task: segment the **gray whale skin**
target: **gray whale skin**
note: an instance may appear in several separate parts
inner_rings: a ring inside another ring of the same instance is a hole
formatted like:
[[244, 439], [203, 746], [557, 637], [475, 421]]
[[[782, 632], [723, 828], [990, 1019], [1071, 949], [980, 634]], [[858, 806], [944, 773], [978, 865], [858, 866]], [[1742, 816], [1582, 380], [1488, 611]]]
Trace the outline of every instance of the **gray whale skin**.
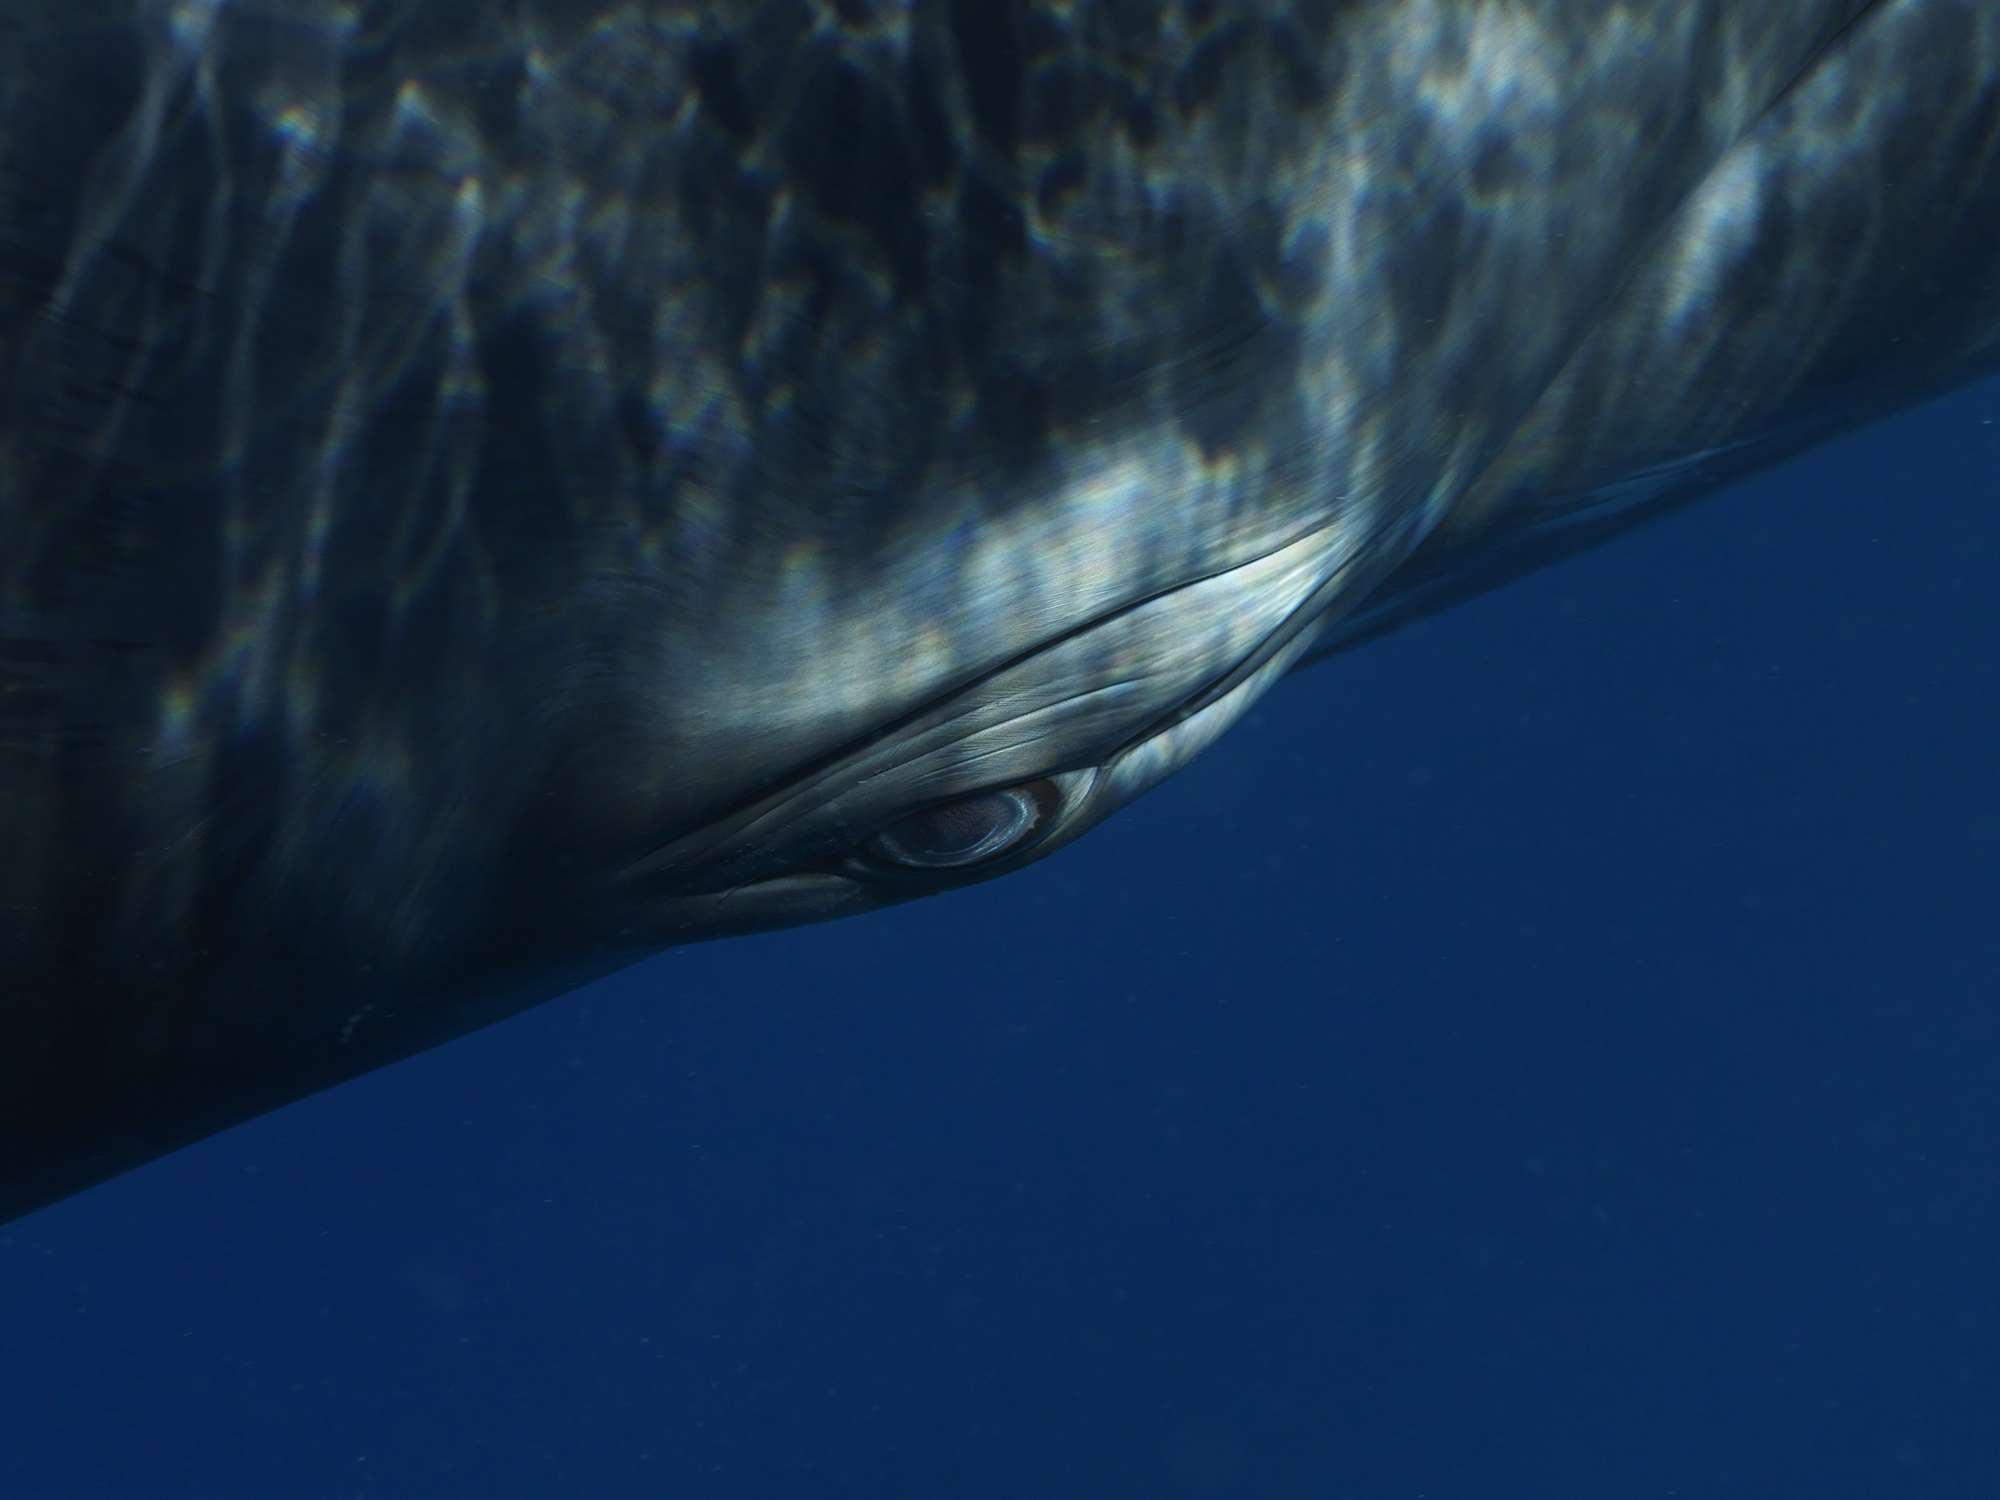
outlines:
[[1280, 674], [1596, 542], [1782, 456], [1992, 370], [2000, 327], [2000, 6], [1981, 0], [381, 0], [0, 0], [0, 1219], [30, 1210], [248, 1116], [487, 1023], [668, 945], [854, 913], [1003, 873], [1051, 853], [1196, 755]]

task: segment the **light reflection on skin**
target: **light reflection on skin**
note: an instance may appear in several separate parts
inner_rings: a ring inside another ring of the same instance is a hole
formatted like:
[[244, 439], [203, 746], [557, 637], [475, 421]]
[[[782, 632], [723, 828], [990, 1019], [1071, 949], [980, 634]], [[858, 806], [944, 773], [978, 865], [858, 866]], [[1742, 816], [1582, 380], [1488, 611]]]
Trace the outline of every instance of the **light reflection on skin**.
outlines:
[[[1006, 49], [958, 33], [1008, 9], [883, 7], [863, 26], [802, 6], [806, 30], [764, 58], [744, 4], [473, 7], [448, 35], [324, 0], [148, 1], [130, 32], [137, 89], [88, 160], [34, 190], [70, 213], [26, 215], [0, 176], [0, 228], [64, 225], [44, 306], [10, 355], [40, 405], [0, 411], [0, 481], [34, 497], [0, 512], [0, 635], [46, 652], [60, 703], [89, 736], [7, 742], [8, 909], [37, 914], [0, 1043], [0, 1103], [86, 1135], [124, 1089], [146, 1154], [149, 1088], [256, 1094], [272, 1055], [294, 1071], [266, 1104], [475, 1026], [663, 943], [822, 918], [1001, 874], [1054, 851], [1196, 755], [1288, 667], [1547, 560], [1807, 441], [1977, 372], [2000, 297], [1943, 259], [1960, 317], [1921, 363], [1828, 395], [1873, 316], [1920, 281], [1899, 267], [1972, 234], [1995, 191], [1993, 153], [1964, 145], [1995, 72], [2000, 15], [1960, 0], [1627, 1], [1393, 0], [1343, 7], [1222, 6], [1234, 43], [1174, 8], [1139, 42], [1052, 9], [1005, 109], [966, 80]], [[1048, 780], [1058, 795], [1035, 837], [976, 866], [899, 872], [865, 856], [880, 830], [952, 799]], [[70, 92], [22, 71], [0, 77], [0, 137], [91, 125]], [[69, 1035], [133, 1041], [116, 1080], [79, 1041], [51, 1093], [9, 1039]], [[47, 4], [8, 59], [104, 44]]]
[[[1619, 6], [1581, 32], [1573, 8], [1465, 0], [1372, 6], [1341, 21], [1337, 80], [1310, 109], [1281, 103], [1263, 64], [1143, 153], [1107, 123], [1083, 194], [1025, 223], [1025, 255], [993, 294], [1031, 306], [1065, 275], [1116, 285], [1066, 337], [1149, 349], [1137, 388], [1091, 426], [1055, 430], [1039, 461], [1015, 476], [978, 461], [937, 467], [882, 525], [813, 520], [816, 500], [781, 473], [757, 496], [767, 432], [812, 404], [780, 380], [759, 414], [733, 361], [706, 333], [712, 300], [675, 205], [643, 185], [703, 125], [679, 47], [636, 7], [607, 6], [588, 29], [538, 36], [517, 90], [513, 150], [492, 147], [468, 98], [434, 62], [397, 84], [374, 136], [337, 98], [353, 20], [345, 9], [299, 10], [258, 102], [282, 158], [250, 266], [274, 267], [336, 151], [383, 166], [349, 201], [359, 219], [330, 292], [337, 356], [319, 435], [294, 479], [303, 526], [271, 525], [264, 490], [234, 494], [229, 589], [218, 630], [173, 691], [205, 724], [175, 741], [210, 766], [231, 734], [273, 718], [303, 764], [328, 759], [330, 671], [354, 577], [326, 578], [351, 488], [366, 477], [365, 424], [421, 360], [436, 368], [437, 396], [392, 548], [380, 555], [394, 623], [461, 578], [503, 601], [514, 581], [483, 560], [478, 509], [452, 468], [491, 379], [470, 356], [478, 325], [512, 309], [545, 327], [568, 383], [555, 418], [581, 447], [578, 572], [564, 592], [611, 655], [578, 667], [595, 680], [545, 686], [553, 716], [573, 693], [612, 693], [615, 730], [583, 753], [590, 789], [557, 788], [592, 862], [614, 866], [776, 778], [1105, 613], [1235, 566], [1316, 525], [1342, 536], [1334, 569], [1370, 582], [1450, 510], [1656, 224], [1662, 206], [1632, 184], [1635, 160], [1663, 192], [1692, 182], [1855, 6], [1830, 0], [1717, 21], [1703, 6]], [[404, 848], [441, 850], [474, 837], [491, 815], [463, 816], [387, 705], [309, 780], [284, 846], [308, 861], [359, 766], [412, 762], [414, 783], [372, 774]], [[811, 400], [843, 400], [839, 443], [888, 453], [902, 438], [889, 365], [910, 314], [884, 289], [880, 320], [821, 333], [850, 341], [840, 382]], [[239, 65], [244, 6], [181, 11], [151, 55], [152, 101]], [[607, 408], [639, 358], [652, 428], [681, 465], [663, 490], [625, 454], [606, 470]], [[85, 296], [93, 251], [134, 228], [155, 137], [139, 131], [90, 218], [69, 283]], [[744, 348], [781, 350], [809, 317], [775, 248]], [[1176, 284], [1237, 276], [1260, 305], [1253, 327], [1207, 333]], [[1187, 409], [1275, 379], [1216, 448]], [[852, 43], [852, 66], [887, 78], [907, 62], [897, 22]], [[256, 403], [265, 358], [240, 329], [226, 339], [240, 403]], [[1171, 215], [1202, 236], [1199, 261], [1176, 271], [1150, 245]], [[1638, 135], [1648, 97], [1676, 101], [1688, 124], [1670, 150]], [[617, 350], [635, 297], [652, 329], [650, 349]], [[797, 186], [774, 198], [771, 246], [804, 209]], [[1424, 340], [1411, 338], [1412, 299], [1441, 298]], [[224, 414], [241, 435], [258, 425], [248, 411]], [[1696, 54], [1706, 75], [1674, 76]], [[154, 774], [187, 779], [168, 757]]]

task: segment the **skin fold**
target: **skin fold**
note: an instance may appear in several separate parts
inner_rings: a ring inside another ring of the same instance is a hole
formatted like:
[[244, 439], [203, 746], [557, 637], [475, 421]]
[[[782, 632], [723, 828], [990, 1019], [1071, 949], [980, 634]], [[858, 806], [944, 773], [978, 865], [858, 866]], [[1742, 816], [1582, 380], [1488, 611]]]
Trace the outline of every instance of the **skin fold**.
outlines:
[[492, 1021], [672, 944], [855, 913], [1004, 873], [1053, 852], [1190, 760], [1283, 673], [1571, 553], [1789, 453], [1987, 372], [1999, 326], [1996, 7], [1967, 1], [1307, 0], [602, 3], [598, 0], [0, 0], [0, 1217], [24, 1212], [255, 1113]]

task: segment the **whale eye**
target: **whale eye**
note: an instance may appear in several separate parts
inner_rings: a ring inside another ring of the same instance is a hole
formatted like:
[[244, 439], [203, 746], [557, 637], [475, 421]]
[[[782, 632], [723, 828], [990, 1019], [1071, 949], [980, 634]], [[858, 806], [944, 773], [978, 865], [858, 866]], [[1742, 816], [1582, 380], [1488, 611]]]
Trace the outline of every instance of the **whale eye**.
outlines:
[[876, 834], [862, 846], [865, 852], [883, 862], [906, 868], [929, 870], [962, 868], [987, 861], [1027, 846], [1048, 821], [1060, 799], [1054, 783], [1040, 780], [1016, 787], [983, 792], [940, 805], [902, 819]]

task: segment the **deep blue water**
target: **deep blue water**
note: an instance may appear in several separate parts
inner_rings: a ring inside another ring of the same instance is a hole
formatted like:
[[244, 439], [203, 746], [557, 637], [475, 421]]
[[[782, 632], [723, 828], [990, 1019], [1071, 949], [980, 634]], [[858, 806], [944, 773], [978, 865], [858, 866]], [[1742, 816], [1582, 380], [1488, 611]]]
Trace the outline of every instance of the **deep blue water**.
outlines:
[[677, 952], [490, 1031], [243, 1127], [0, 1232], [0, 1494], [27, 1497], [922, 1497], [926, 1500], [1453, 1500], [2000, 1496], [2000, 389], [1990, 384], [1846, 441], [1641, 534], [1289, 681], [1200, 764], [1073, 849], [1012, 880], [846, 924]]

